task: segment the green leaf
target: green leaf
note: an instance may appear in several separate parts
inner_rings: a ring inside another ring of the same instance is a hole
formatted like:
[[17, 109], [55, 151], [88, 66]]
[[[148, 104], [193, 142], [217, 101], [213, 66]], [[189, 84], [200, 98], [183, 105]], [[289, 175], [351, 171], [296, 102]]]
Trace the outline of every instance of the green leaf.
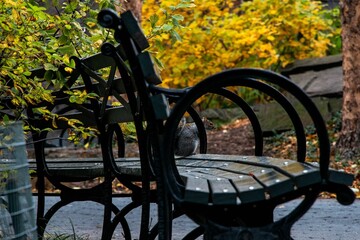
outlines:
[[56, 74], [57, 79], [62, 83], [65, 83], [65, 78], [61, 72], [59, 71], [57, 71]]
[[50, 63], [46, 63], [45, 62], [44, 67], [45, 70], [58, 71], [58, 68], [52, 64]]
[[76, 68], [76, 64], [74, 60], [75, 59], [70, 59], [69, 65], [68, 66], [75, 69]]
[[170, 33], [171, 36], [174, 40], [179, 41], [181, 42], [182, 40], [181, 36], [174, 30], [173, 29]]
[[149, 17], [151, 18], [149, 20], [152, 28], [154, 28], [159, 19], [159, 16], [156, 14], [153, 15]]
[[172, 15], [172, 18], [178, 21], [183, 21], [184, 19], [184, 17], [183, 16], [179, 14], [174, 14], [176, 15]]
[[46, 71], [44, 75], [44, 79], [47, 81], [51, 81], [53, 78], [53, 71], [49, 70], [47, 71]]
[[168, 32], [173, 29], [173, 26], [169, 24], [165, 24], [162, 26], [162, 30], [166, 32]]
[[75, 96], [70, 96], [69, 101], [72, 103], [76, 103], [77, 99], [77, 97]]
[[85, 96], [88, 98], [98, 98], [99, 96], [95, 93], [89, 93]]
[[9, 116], [6, 114], [2, 117], [2, 120], [6, 123], [8, 123], [10, 120]]
[[160, 70], [164, 69], [164, 65], [163, 64], [159, 58], [153, 57], [154, 63], [155, 61], [156, 66], [158, 66]]
[[24, 70], [23, 75], [27, 76], [31, 76], [32, 73], [29, 71], [25, 71]]
[[59, 53], [65, 55], [65, 54], [69, 55], [73, 55], [75, 51], [74, 47], [71, 45], [67, 45], [65, 46], [59, 47], [58, 50]]
[[179, 4], [175, 6], [175, 9], [190, 8], [196, 7], [197, 6], [193, 3], [179, 3]]

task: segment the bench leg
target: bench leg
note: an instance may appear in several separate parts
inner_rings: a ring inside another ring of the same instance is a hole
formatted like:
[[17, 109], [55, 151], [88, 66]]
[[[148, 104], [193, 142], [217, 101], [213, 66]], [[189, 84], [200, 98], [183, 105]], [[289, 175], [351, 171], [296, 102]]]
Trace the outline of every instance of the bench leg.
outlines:
[[37, 217], [36, 215], [37, 228], [38, 240], [42, 240], [47, 222], [44, 217], [45, 211], [45, 178], [43, 174], [39, 173], [38, 174], [36, 182], [36, 187], [38, 192], [37, 197]]
[[158, 239], [161, 240], [167, 240], [171, 239], [172, 231], [172, 218], [173, 220], [172, 211], [172, 201], [171, 201], [169, 196], [166, 192], [160, 191], [158, 186]]
[[[140, 206], [142, 204], [139, 202], [131, 202], [123, 208], [117, 212], [110, 225], [108, 230], [105, 230], [109, 233], [108, 234], [107, 238], [102, 238], [105, 239], [112, 239], [113, 233], [114, 235], [115, 230], [119, 223], [121, 224], [123, 233], [123, 236], [125, 240], [132, 240], [130, 228], [126, 219], [126, 215], [131, 211], [136, 208]], [[115, 213], [114, 209], [113, 212]]]

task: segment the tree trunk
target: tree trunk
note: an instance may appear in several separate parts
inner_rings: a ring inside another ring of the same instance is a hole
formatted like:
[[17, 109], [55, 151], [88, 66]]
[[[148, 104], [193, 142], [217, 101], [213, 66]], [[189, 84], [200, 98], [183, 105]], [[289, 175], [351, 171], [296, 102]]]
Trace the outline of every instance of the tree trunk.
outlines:
[[142, 15], [142, 0], [120, 0], [122, 10], [131, 10], [140, 23], [141, 23]]
[[343, 97], [342, 120], [342, 128], [338, 143], [337, 145], [339, 154], [344, 160], [360, 156], [360, 27], [360, 0], [342, 0], [340, 5], [342, 14], [342, 32], [343, 54], [343, 72], [344, 78]]

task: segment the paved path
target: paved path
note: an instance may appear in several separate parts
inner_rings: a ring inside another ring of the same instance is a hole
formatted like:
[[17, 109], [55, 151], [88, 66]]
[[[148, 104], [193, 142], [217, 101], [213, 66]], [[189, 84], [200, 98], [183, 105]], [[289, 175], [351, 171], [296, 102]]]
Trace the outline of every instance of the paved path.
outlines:
[[[336, 200], [319, 199], [305, 216], [295, 224], [292, 230], [292, 237], [296, 240], [314, 239], [339, 240], [356, 240], [360, 239], [360, 199], [350, 206], [343, 206], [338, 204]], [[55, 218], [50, 221], [46, 232], [61, 234], [68, 233], [72, 233], [72, 225], [77, 235], [83, 240], [99, 240], [101, 232], [102, 205], [90, 202], [77, 202], [65, 207], [57, 213]], [[174, 222], [174, 235], [173, 239], [181, 239], [187, 231], [195, 226], [191, 221], [185, 217], [181, 217]], [[133, 233], [133, 238], [137, 240], [137, 235], [139, 223], [139, 210], [135, 210], [134, 212], [130, 213], [128, 218], [131, 229]], [[278, 218], [294, 207], [299, 201], [293, 201], [277, 208], [275, 213]], [[115, 203], [118, 207], [127, 203], [126, 199], [114, 199]], [[58, 197], [47, 197], [48, 202], [54, 202]], [[117, 235], [114, 239], [121, 239], [121, 229], [118, 230]], [[156, 216], [154, 214], [152, 226], [156, 221]], [[155, 213], [155, 206], [153, 206], [153, 213]]]

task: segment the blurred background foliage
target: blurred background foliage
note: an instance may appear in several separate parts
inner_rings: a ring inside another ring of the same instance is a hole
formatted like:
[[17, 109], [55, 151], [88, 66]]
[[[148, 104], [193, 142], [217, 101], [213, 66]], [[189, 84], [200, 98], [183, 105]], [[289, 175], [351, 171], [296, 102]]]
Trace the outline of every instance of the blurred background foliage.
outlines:
[[[312, 57], [320, 57], [329, 54], [335, 54], [341, 50], [337, 40], [340, 35], [340, 11], [336, 8], [331, 10], [324, 8], [321, 2], [306, 0], [299, 1], [291, 0], [282, 1], [278, 0], [255, 0], [245, 2], [235, 7], [236, 1], [223, 1], [219, 0], [209, 1], [185, 1], [193, 3], [190, 8], [170, 8], [178, 1], [174, 0], [159, 1], [155, 0], [145, 0], [143, 6], [143, 27], [148, 36], [152, 36], [153, 28], [160, 29], [156, 24], [161, 19], [160, 15], [164, 13], [169, 14], [168, 8], [172, 9], [171, 15], [182, 16], [177, 17], [173, 23], [167, 24], [166, 28], [175, 28], [181, 24], [177, 34], [164, 34], [152, 41], [154, 47], [166, 66], [164, 78], [176, 85], [183, 80], [170, 78], [185, 69], [195, 75], [204, 76], [221, 70], [238, 66], [260, 67], [276, 71], [297, 59], [302, 59]], [[186, 60], [185, 66], [174, 67]], [[204, 75], [197, 74], [201, 69]], [[175, 42], [174, 39], [179, 40], [181, 37], [182, 41]], [[198, 69], [196, 64], [201, 64]], [[195, 62], [193, 60], [203, 60]], [[188, 78], [194, 79], [194, 76]]]
[[[161, 75], [165, 86], [179, 88], [193, 85], [210, 75], [220, 71], [236, 67], [252, 67], [263, 68], [278, 71], [295, 60], [300, 59], [320, 57], [341, 52], [340, 21], [340, 12], [338, 8], [332, 9], [325, 8], [320, 1], [302, 0], [254, 0], [245, 2], [216, 0], [210, 1], [201, 0], [191, 1], [185, 1], [188, 6], [187, 8], [174, 8], [176, 0], [144, 0], [143, 9], [143, 28], [150, 38], [152, 49], [156, 57], [161, 60], [163, 68]], [[183, 16], [174, 18], [172, 22], [166, 25], [166, 29], [173, 29], [176, 33], [163, 34], [153, 38], [153, 29], [160, 29], [164, 28], [161, 20], [164, 13], [173, 16]], [[255, 92], [250, 92], [245, 89], [237, 90], [245, 99], [252, 101], [263, 101], [263, 97]]]
[[[316, 57], [339, 53], [341, 49], [340, 26], [340, 13], [338, 9], [324, 9], [321, 2], [306, 0], [256, 0], [243, 2], [238, 0], [231, 1], [217, 0], [210, 1], [198, 0], [144, 0], [142, 8], [142, 25], [151, 45], [151, 51], [161, 71], [164, 86], [178, 88], [191, 86], [210, 75], [226, 69], [237, 67], [258, 67], [278, 71], [283, 67], [297, 59]], [[100, 9], [105, 8], [121, 9], [120, 2], [113, 0], [71, 0], [67, 1], [15, 0], [2, 0], [0, 4], [0, 98], [9, 98], [16, 108], [15, 119], [22, 119], [24, 111], [29, 105], [35, 106], [43, 101], [52, 103], [53, 99], [51, 92], [62, 87], [67, 78], [59, 72], [59, 66], [65, 66], [65, 70], [70, 73], [75, 64], [69, 60], [71, 56], [85, 57], [99, 52], [101, 44], [106, 41], [113, 41], [111, 32], [98, 26], [96, 17]], [[242, 89], [235, 89], [245, 98], [254, 102], [263, 100], [259, 94]], [[29, 78], [32, 69], [43, 68], [48, 71], [44, 78]], [[39, 109], [40, 114], [53, 118], [57, 117], [45, 109]], [[216, 98], [213, 103], [205, 103], [214, 107], [223, 107]], [[74, 98], [81, 93], [73, 93], [69, 91], [69, 96]], [[0, 122], [7, 121], [7, 116], [2, 115]], [[0, 103], [0, 109], [4, 107]]]

